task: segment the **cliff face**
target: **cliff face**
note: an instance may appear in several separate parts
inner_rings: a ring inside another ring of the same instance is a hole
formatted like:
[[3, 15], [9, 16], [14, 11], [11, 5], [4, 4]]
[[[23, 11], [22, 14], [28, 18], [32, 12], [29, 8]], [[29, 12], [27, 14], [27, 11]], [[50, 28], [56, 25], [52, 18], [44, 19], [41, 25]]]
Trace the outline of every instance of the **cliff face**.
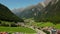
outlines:
[[23, 20], [19, 18], [14, 14], [5, 6], [1, 4], [0, 5], [0, 20], [9, 21], [23, 21]]
[[53, 1], [51, 0], [45, 0], [44, 3], [46, 6], [50, 3], [49, 2]]
[[38, 17], [40, 16], [40, 19], [38, 20], [42, 21], [46, 21], [59, 22], [60, 20], [60, 0], [54, 0], [50, 1], [48, 5], [43, 9], [41, 11], [42, 15], [41, 13]]

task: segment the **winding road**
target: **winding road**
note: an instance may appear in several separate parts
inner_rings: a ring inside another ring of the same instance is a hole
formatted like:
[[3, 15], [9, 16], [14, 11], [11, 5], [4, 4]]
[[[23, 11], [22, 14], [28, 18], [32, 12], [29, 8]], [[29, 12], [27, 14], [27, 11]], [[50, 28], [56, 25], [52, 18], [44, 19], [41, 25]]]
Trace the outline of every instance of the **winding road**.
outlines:
[[41, 30], [40, 30], [36, 28], [34, 29], [33, 26], [29, 26], [31, 27], [27, 27], [33, 29], [34, 30], [38, 33], [36, 34], [47, 34]]

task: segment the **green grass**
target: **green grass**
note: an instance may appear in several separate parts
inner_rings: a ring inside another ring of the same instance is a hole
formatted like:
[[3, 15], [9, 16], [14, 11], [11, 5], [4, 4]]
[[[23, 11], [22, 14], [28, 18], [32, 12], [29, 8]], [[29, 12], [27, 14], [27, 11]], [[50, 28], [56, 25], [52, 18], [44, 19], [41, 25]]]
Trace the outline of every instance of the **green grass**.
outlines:
[[60, 29], [60, 24], [56, 24], [56, 25], [50, 22], [44, 22], [40, 23], [35, 23], [37, 27], [47, 27], [45, 26], [49, 27], [53, 27], [53, 25], [56, 29]]
[[[32, 34], [37, 32], [36, 31], [30, 28], [24, 27], [8, 27], [0, 26], [0, 32], [12, 32], [10, 33], [15, 32], [20, 32], [28, 34]], [[15, 22], [2, 21], [0, 20], [4, 25], [4, 23], [7, 24], [11, 24]]]
[[0, 27], [0, 32], [18, 32], [29, 33], [35, 33], [37, 32], [29, 28], [21, 27]]
[[36, 33], [24, 33], [27, 34], [38, 34]]
[[[39, 27], [47, 27], [54, 26], [56, 25], [51, 22], [33, 22], [35, 23], [30, 23], [33, 25]], [[29, 23], [28, 22], [28, 24], [29, 24]]]
[[56, 29], [60, 29], [60, 24], [56, 24], [55, 27]]
[[48, 26], [46, 27], [54, 26], [54, 24], [50, 22], [45, 22], [43, 23], [37, 23], [37, 27], [45, 27]]

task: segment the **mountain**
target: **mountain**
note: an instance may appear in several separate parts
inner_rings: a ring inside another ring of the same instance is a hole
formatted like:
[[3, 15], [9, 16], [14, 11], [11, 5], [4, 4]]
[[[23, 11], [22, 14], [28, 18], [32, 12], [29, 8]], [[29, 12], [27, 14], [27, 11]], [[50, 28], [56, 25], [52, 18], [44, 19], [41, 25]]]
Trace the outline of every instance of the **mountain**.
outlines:
[[38, 17], [37, 15], [38, 18], [40, 16], [41, 17], [37, 20], [42, 21], [47, 21], [54, 22], [58, 22], [56, 23], [60, 22], [60, 0], [53, 0], [51, 1], [50, 1], [48, 5], [43, 9], [42, 8], [41, 13]]
[[30, 6], [26, 8], [22, 11], [20, 13], [18, 16], [22, 18], [34, 18], [35, 21], [42, 22], [40, 21], [45, 22], [49, 21], [52, 22], [58, 22], [56, 23], [60, 22], [60, 0], [45, 0], [45, 2], [38, 3], [37, 5]]
[[32, 5], [25, 8], [20, 8], [16, 9], [16, 8], [11, 11], [14, 13], [19, 17], [24, 18], [34, 18], [37, 13], [35, 12], [38, 12], [42, 9], [47, 6], [50, 1], [48, 0], [49, 1], [45, 0], [44, 2], [41, 2], [36, 5]]
[[19, 16], [20, 14], [24, 9], [25, 8], [17, 8], [19, 9], [14, 8], [12, 11], [13, 13]]
[[44, 3], [46, 6], [51, 2], [49, 1], [53, 1], [51, 0], [45, 0]]
[[9, 21], [21, 22], [23, 22], [23, 19], [22, 19], [18, 17], [10, 11], [7, 7], [0, 3], [0, 20]]
[[41, 3], [39, 3], [36, 5], [29, 6], [23, 9], [19, 8], [21, 9], [18, 9], [12, 10], [14, 14], [14, 11], [16, 15], [22, 18], [27, 18], [25, 19], [30, 18], [34, 18], [35, 14], [36, 14], [37, 10], [39, 11], [46, 6], [44, 4], [42, 1]]

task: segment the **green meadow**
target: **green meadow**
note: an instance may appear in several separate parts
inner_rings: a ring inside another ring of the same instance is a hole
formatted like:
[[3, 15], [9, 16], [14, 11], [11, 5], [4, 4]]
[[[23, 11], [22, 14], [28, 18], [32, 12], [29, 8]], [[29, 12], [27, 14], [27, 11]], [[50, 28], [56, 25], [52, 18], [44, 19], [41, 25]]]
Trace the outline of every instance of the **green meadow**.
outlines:
[[29, 33], [35, 33], [37, 32], [29, 28], [23, 27], [0, 27], [0, 32], [18, 32]]
[[44, 23], [36, 23], [36, 26], [39, 27], [53, 27], [57, 29], [60, 29], [60, 24], [54, 24], [51, 22], [44, 22], [46, 23], [42, 22]]

